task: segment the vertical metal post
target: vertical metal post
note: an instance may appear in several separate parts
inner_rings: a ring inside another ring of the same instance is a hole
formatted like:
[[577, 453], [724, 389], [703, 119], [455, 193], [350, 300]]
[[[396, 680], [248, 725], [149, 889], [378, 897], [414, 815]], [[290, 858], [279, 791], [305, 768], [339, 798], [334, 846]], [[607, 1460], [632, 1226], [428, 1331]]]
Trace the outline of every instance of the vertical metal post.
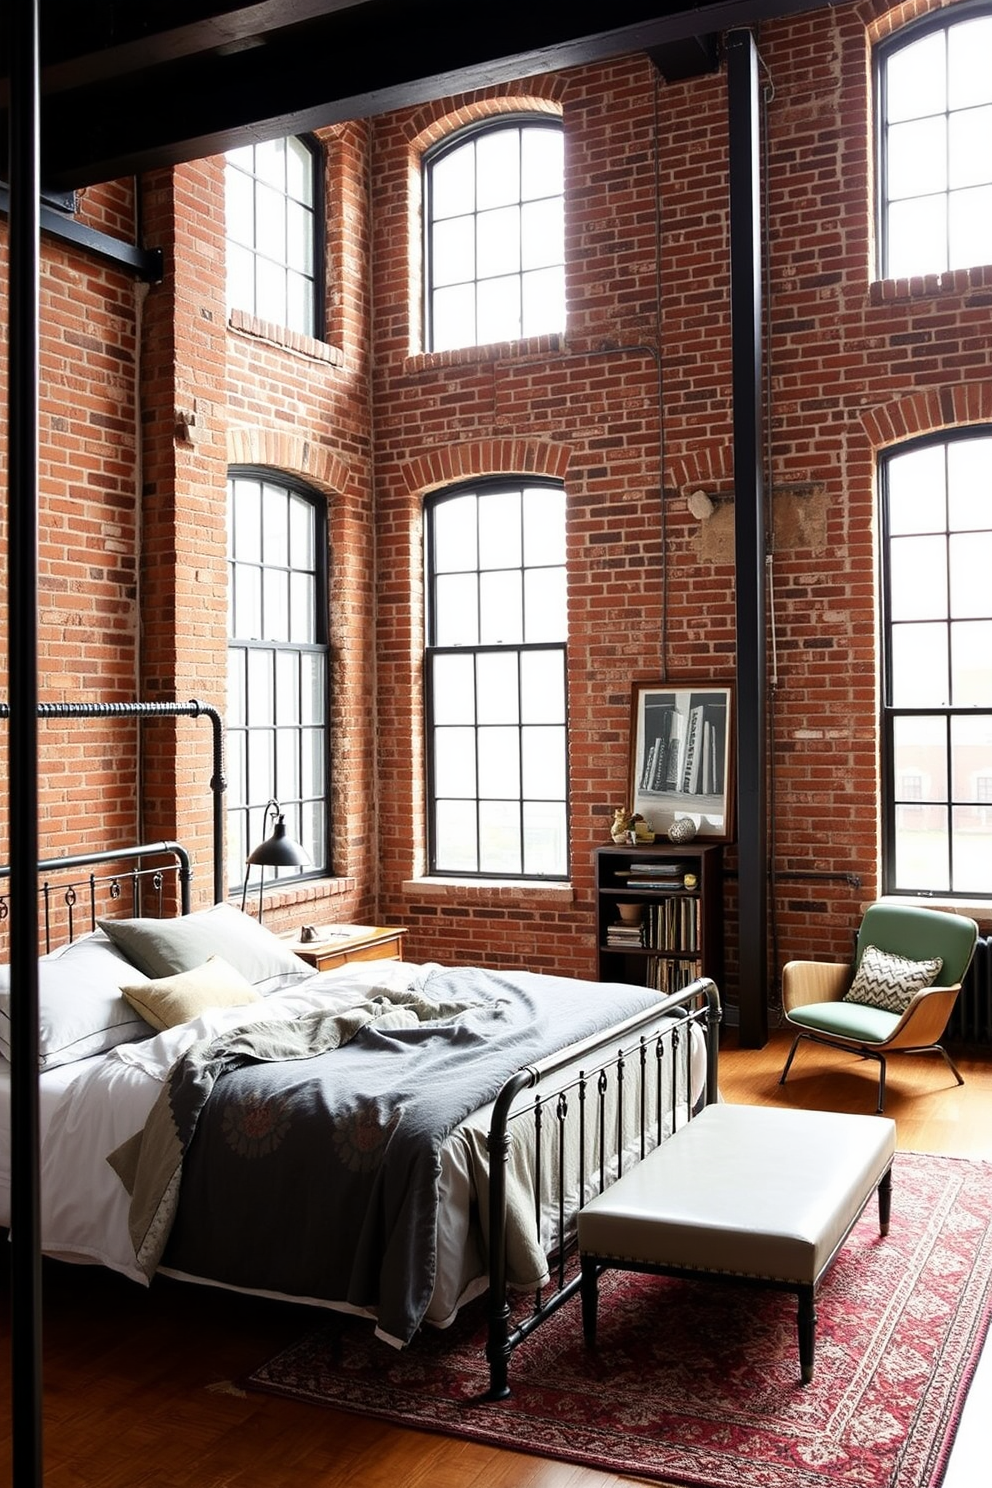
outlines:
[[19, 1488], [42, 1488], [42, 1392], [38, 1049], [38, 938], [36, 880], [38, 854], [37, 669], [38, 422], [40, 213], [38, 0], [18, 0], [8, 8], [10, 74], [9, 413], [8, 558], [9, 608], [8, 665], [11, 708], [9, 821], [12, 901], [19, 906], [11, 921], [11, 1220], [12, 1482]]
[[739, 898], [740, 1043], [745, 1047], [762, 1047], [768, 1039], [767, 983], [768, 851], [766, 768], [765, 618], [765, 523], [762, 460], [762, 303], [760, 233], [760, 125], [757, 51], [752, 33], [734, 29], [727, 36], [729, 124], [730, 225], [736, 586]]

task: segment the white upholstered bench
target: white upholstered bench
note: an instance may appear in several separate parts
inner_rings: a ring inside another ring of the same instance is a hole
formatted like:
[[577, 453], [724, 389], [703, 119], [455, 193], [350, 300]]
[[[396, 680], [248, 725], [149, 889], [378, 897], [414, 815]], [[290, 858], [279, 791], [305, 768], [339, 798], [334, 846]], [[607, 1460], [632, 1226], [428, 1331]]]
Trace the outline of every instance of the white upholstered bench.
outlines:
[[815, 1348], [815, 1290], [872, 1195], [877, 1191], [880, 1234], [888, 1233], [895, 1124], [885, 1117], [714, 1103], [583, 1208], [578, 1218], [583, 1326], [587, 1343], [595, 1343], [598, 1275], [609, 1267], [696, 1278], [722, 1277], [795, 1292], [799, 1298], [798, 1327], [802, 1383], [812, 1380]]

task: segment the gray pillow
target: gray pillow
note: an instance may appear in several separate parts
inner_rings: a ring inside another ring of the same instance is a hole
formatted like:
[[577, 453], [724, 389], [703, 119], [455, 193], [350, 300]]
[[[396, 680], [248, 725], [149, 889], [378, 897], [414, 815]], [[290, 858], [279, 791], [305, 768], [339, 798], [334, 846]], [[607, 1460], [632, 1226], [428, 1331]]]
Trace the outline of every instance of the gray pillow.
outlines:
[[[39, 960], [39, 1069], [46, 1070], [107, 1051], [120, 1043], [149, 1038], [154, 1031], [121, 994], [120, 983], [125, 978], [134, 978], [133, 967], [99, 930], [61, 948]], [[10, 1060], [10, 966], [0, 967], [0, 1054]]]
[[894, 953], [888, 953], [870, 944], [865, 947], [856, 976], [843, 1001], [875, 1007], [901, 1016], [915, 995], [934, 983], [943, 965], [941, 957], [920, 961], [916, 961]]
[[151, 978], [166, 977], [200, 967], [212, 956], [219, 956], [236, 970], [263, 996], [314, 976], [314, 969], [291, 952], [281, 940], [248, 916], [224, 902], [187, 916], [161, 920], [146, 918], [99, 921], [100, 926], [133, 964]]

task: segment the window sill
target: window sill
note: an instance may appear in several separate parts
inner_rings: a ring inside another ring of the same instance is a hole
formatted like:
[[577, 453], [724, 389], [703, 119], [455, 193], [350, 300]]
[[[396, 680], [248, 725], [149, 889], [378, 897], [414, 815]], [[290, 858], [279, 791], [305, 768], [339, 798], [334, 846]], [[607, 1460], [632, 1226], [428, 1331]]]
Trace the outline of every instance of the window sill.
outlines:
[[228, 320], [228, 329], [257, 340], [261, 340], [290, 352], [339, 367], [344, 365], [344, 352], [338, 348], [278, 324], [260, 319], [244, 311], [231, 310]]
[[434, 352], [425, 352], [409, 355], [404, 362], [404, 372], [408, 374], [454, 366], [469, 365], [531, 356], [544, 357], [553, 353], [560, 353], [564, 347], [564, 336], [558, 333], [515, 340]]
[[949, 270], [939, 274], [930, 274], [893, 279], [877, 280], [871, 283], [869, 291], [871, 304], [878, 305], [907, 300], [917, 300], [967, 292], [974, 289], [992, 288], [992, 266], [978, 266], [969, 268]]
[[407, 880], [401, 886], [402, 895], [419, 899], [432, 898], [443, 900], [497, 901], [504, 903], [532, 905], [536, 902], [555, 903], [572, 902], [576, 896], [572, 883], [518, 880], [461, 878], [436, 876]]
[[938, 910], [943, 912], [960, 914], [975, 919], [983, 936], [989, 934], [992, 929], [992, 900], [986, 898], [964, 899], [943, 899], [939, 897], [903, 895], [882, 895], [877, 902], [889, 905], [901, 905]]
[[[358, 881], [352, 877], [305, 880], [278, 888], [269, 882], [264, 891], [263, 902], [266, 913], [308, 904], [322, 904], [357, 891]], [[258, 898], [258, 884], [249, 885], [244, 908], [253, 914], [257, 912]], [[231, 903], [241, 908], [241, 890], [228, 896]]]

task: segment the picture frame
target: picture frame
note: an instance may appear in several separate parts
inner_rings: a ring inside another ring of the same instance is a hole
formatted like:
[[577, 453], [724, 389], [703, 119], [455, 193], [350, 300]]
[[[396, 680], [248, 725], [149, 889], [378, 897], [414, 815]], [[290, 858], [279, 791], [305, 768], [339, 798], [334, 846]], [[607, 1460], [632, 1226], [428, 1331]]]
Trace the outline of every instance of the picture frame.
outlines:
[[734, 803], [735, 762], [734, 755], [734, 684], [706, 678], [684, 678], [674, 682], [638, 682], [633, 685], [630, 736], [629, 811], [642, 816], [656, 835], [664, 836], [678, 817], [690, 817], [696, 829], [696, 837], [717, 843], [733, 841], [735, 828]]

